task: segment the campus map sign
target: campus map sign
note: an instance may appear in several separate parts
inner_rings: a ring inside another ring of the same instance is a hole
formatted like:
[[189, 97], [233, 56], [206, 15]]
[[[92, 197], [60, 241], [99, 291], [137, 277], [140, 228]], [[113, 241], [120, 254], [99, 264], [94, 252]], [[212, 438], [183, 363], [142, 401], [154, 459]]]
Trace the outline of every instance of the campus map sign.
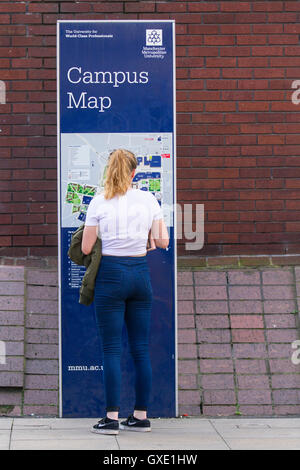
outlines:
[[[175, 112], [175, 52], [174, 48], [175, 26], [173, 21], [69, 21], [58, 21], [57, 27], [58, 129], [59, 256], [60, 294], [60, 415], [66, 417], [97, 417], [105, 414], [102, 355], [100, 339], [97, 330], [93, 304], [89, 307], [79, 304], [79, 288], [86, 268], [74, 264], [67, 255], [72, 235], [77, 228], [84, 223], [88, 207], [93, 197], [103, 190], [109, 153], [118, 148], [124, 148], [136, 154], [138, 165], [131, 187], [151, 192], [157, 199], [162, 208], [170, 239], [168, 250], [157, 249], [147, 254], [153, 289], [152, 327], [150, 341], [150, 350], [153, 378], [151, 400], [148, 413], [149, 417], [169, 417], [177, 415], [176, 286], [176, 243]], [[134, 366], [128, 347], [126, 329], [124, 325], [123, 339], [121, 408], [120, 415], [125, 416], [131, 412], [134, 401]]]

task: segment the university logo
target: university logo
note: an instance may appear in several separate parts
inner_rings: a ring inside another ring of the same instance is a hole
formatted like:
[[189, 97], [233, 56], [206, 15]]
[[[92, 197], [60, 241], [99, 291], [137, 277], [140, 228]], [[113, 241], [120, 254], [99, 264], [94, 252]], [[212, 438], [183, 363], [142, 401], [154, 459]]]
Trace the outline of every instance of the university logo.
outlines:
[[160, 29], [147, 29], [146, 32], [146, 46], [162, 46], [163, 42], [162, 41], [162, 30]]

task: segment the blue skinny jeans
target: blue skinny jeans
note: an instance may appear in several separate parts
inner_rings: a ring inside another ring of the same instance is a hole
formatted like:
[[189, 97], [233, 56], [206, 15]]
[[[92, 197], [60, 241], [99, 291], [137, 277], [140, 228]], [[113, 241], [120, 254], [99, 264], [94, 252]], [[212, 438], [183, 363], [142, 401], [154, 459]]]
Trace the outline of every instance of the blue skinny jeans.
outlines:
[[95, 294], [94, 299], [96, 318], [100, 333], [103, 351], [104, 380], [106, 411], [120, 411], [121, 368], [122, 332], [124, 319], [126, 324], [130, 350], [135, 366], [135, 410], [147, 411], [152, 383], [152, 371], [149, 352], [149, 341], [151, 313], [153, 294], [149, 269], [146, 257], [114, 256], [103, 255], [100, 264], [95, 284]]

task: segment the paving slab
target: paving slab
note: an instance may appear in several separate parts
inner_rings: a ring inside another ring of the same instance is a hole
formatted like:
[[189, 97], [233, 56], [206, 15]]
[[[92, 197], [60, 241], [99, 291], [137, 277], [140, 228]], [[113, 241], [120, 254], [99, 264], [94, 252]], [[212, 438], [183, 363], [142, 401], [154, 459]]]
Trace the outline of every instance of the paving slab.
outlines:
[[296, 419], [292, 418], [288, 419], [271, 419], [265, 418], [267, 419], [237, 420], [232, 419], [216, 420], [212, 419], [211, 423], [216, 429], [219, 432], [225, 437], [229, 435], [240, 435], [238, 436], [248, 435], [249, 437], [253, 434], [265, 436], [267, 437], [272, 435], [277, 436], [287, 437], [287, 433], [292, 437], [298, 435], [300, 439], [300, 419]]
[[197, 419], [189, 418], [187, 419], [152, 419], [151, 422], [152, 429], [151, 433], [141, 434], [125, 430], [116, 437], [121, 450], [128, 449], [159, 449], [176, 450], [180, 449], [191, 450], [216, 449], [224, 450], [228, 448], [222, 439], [215, 430], [208, 419]]
[[117, 436], [98, 435], [90, 432], [91, 427], [95, 423], [95, 419], [30, 419], [15, 420], [12, 433], [11, 444], [11, 449], [54, 449], [57, 444], [59, 449], [65, 448], [70, 449], [76, 448], [91, 449], [162, 449], [204, 449], [209, 448], [226, 449], [226, 445], [215, 431], [208, 419], [151, 419], [152, 432], [142, 434], [124, 430], [120, 430]]
[[281, 437], [282, 439], [287, 438], [298, 438], [300, 443], [300, 428], [276, 428], [263, 427], [259, 428], [239, 427], [241, 428], [236, 427], [230, 428], [221, 425], [216, 427], [218, 433], [227, 441], [232, 438], [243, 438], [254, 439], [258, 437], [262, 439], [269, 439]]
[[278, 428], [286, 427], [291, 428], [296, 427], [300, 427], [300, 418], [296, 417], [283, 418], [279, 417], [272, 418], [210, 418], [209, 421], [214, 424], [222, 423], [222, 425], [227, 426], [235, 425], [242, 427], [262, 427], [266, 426], [273, 427], [280, 427]]
[[24, 418], [22, 421], [22, 417], [14, 420], [13, 428], [16, 429], [63, 429], [70, 430], [79, 428], [80, 429], [88, 428], [97, 422], [97, 419], [85, 418], [84, 419], [78, 418]]
[[290, 428], [288, 429], [299, 428], [300, 430], [300, 418], [276, 418], [272, 419], [265, 419], [264, 421], [269, 427], [274, 428]]
[[85, 439], [76, 440], [70, 439], [66, 439], [36, 440], [18, 440], [12, 441], [10, 449], [13, 450], [115, 450], [115, 451], [119, 450], [119, 447], [115, 437], [110, 436], [106, 436], [100, 435], [101, 439], [97, 440]]
[[6, 430], [0, 430], [0, 450], [9, 450], [10, 438], [10, 433], [11, 433], [10, 429]]
[[10, 430], [12, 426], [13, 420], [13, 418], [10, 418], [0, 417], [0, 430]]
[[25, 418], [23, 419], [15, 419], [13, 425], [10, 448], [13, 450], [72, 450], [80, 449], [85, 450], [119, 450], [118, 444], [114, 436], [103, 435], [99, 436], [90, 432], [91, 425], [95, 423], [95, 419], [67, 419], [53, 418], [49, 419], [45, 418]]
[[[12, 442], [16, 440], [22, 440], [26, 439], [31, 440], [49, 440], [53, 439], [58, 440], [58, 439], [67, 440], [75, 440], [86, 439], [95, 440], [99, 438], [98, 434], [92, 433], [90, 432], [90, 428], [77, 429], [58, 429], [54, 430], [50, 429], [27, 429], [25, 434], [23, 429], [16, 429], [12, 431], [11, 438]], [[107, 439], [107, 437], [111, 439], [113, 436], [104, 435]], [[103, 435], [100, 436], [103, 437]]]
[[170, 429], [167, 434], [161, 431], [152, 430], [152, 433], [136, 433], [128, 431], [120, 432], [117, 438], [120, 450], [171, 450], [208, 450], [212, 449], [217, 450], [227, 450], [228, 447], [217, 433], [212, 433], [208, 436], [206, 432], [191, 432], [191, 430], [186, 430], [184, 434], [175, 430], [173, 433]]
[[187, 418], [168, 418], [170, 419], [162, 418], [150, 419], [152, 428], [167, 429], [172, 429], [176, 428], [180, 429], [187, 428], [187, 429], [192, 428], [199, 428], [208, 430], [212, 429], [209, 418], [202, 418], [191, 417]]
[[245, 419], [241, 420], [229, 419], [212, 419], [211, 422], [219, 434], [224, 440], [231, 450], [264, 450], [271, 450], [275, 449], [286, 450], [295, 450], [300, 449], [300, 419], [288, 418], [290, 419], [267, 419]]
[[53, 422], [62, 420], [60, 418], [56, 418], [30, 417], [17, 417], [13, 418], [14, 426], [23, 425], [21, 426], [26, 426], [39, 425], [43, 424], [43, 425], [47, 424], [47, 425]]
[[151, 419], [152, 433], [140, 433], [122, 430], [116, 436], [100, 435], [89, 432], [91, 427], [98, 420], [93, 418], [0, 418], [0, 450], [12, 449], [17, 450], [56, 450], [64, 449], [74, 450], [78, 449], [87, 450], [217, 450], [229, 449], [262, 450], [282, 449], [287, 450], [300, 450], [300, 418], [206, 418], [188, 417], [190, 418]]
[[257, 438], [231, 439], [227, 440], [227, 444], [228, 444], [231, 450], [300, 450], [300, 438], [294, 439], [275, 438], [269, 439], [255, 437]]
[[59, 418], [55, 420], [53, 420], [50, 424], [50, 428], [53, 429], [78, 429], [89, 430], [92, 426], [98, 422], [100, 418], [99, 419], [95, 418]]

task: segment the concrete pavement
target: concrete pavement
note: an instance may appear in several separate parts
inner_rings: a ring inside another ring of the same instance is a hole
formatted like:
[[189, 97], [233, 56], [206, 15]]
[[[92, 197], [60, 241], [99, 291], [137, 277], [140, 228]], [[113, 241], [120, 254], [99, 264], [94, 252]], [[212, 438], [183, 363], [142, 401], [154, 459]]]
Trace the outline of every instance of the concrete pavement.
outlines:
[[118, 436], [100, 435], [90, 433], [90, 428], [97, 420], [93, 419], [29, 418], [12, 418], [2, 417], [0, 421], [0, 450], [140, 450], [256, 450], [280, 450], [300, 450], [300, 418], [240, 418], [201, 418], [191, 417], [164, 419], [151, 419], [152, 427], [152, 433], [139, 433], [120, 430]]

